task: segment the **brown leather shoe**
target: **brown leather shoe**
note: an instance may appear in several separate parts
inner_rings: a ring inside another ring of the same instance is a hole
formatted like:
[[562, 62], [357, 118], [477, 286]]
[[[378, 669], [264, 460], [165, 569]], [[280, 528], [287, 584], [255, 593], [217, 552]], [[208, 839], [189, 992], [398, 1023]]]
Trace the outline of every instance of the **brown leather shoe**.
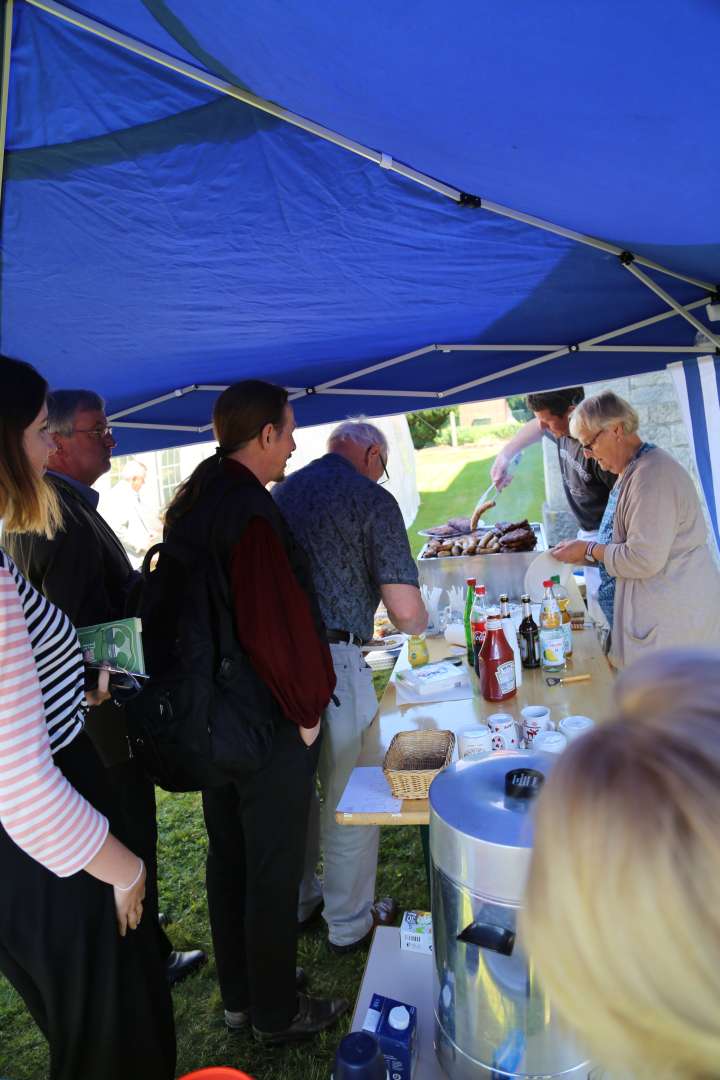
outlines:
[[364, 937], [355, 942], [345, 945], [341, 945], [328, 941], [328, 945], [331, 951], [338, 955], [345, 955], [369, 947], [376, 927], [380, 925], [389, 926], [395, 922], [398, 914], [398, 905], [392, 897], [383, 897], [375, 901], [371, 908], [373, 923], [370, 929]]

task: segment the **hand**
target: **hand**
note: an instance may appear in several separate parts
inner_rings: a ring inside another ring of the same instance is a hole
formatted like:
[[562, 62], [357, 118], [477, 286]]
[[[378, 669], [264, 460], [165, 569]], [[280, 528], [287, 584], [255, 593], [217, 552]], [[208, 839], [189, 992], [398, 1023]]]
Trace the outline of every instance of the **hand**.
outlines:
[[511, 459], [502, 450], [497, 456], [490, 470], [490, 478], [495, 485], [498, 492], [509, 486], [513, 478], [510, 469]]
[[125, 890], [117, 886], [113, 886], [116, 914], [120, 936], [125, 937], [128, 927], [134, 931], [141, 921], [143, 910], [143, 901], [145, 897], [146, 871], [144, 865], [136, 883], [129, 889]]
[[301, 727], [299, 728], [300, 736], [307, 747], [311, 747], [319, 736], [321, 725], [321, 719], [318, 720], [315, 726], [311, 728]]
[[111, 695], [109, 689], [109, 677], [110, 673], [108, 669], [101, 669], [99, 673], [97, 689], [86, 691], [85, 695], [86, 703], [90, 706], [97, 706], [110, 699]]
[[586, 565], [586, 561], [585, 557], [587, 546], [587, 542], [580, 540], [569, 540], [564, 541], [552, 548], [550, 553], [561, 562], [579, 565]]

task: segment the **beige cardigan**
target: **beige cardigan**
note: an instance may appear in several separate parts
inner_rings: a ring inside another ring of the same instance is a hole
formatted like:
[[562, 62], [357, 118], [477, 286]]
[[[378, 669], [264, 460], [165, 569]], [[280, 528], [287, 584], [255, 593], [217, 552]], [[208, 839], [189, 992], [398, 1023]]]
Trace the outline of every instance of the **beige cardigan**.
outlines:
[[720, 647], [720, 575], [708, 546], [706, 528], [696, 489], [688, 473], [673, 457], [656, 447], [631, 463], [619, 481], [622, 485], [614, 517], [613, 542], [605, 546], [604, 561], [608, 573], [617, 579], [615, 597], [610, 662], [621, 669], [652, 650], [676, 646]]

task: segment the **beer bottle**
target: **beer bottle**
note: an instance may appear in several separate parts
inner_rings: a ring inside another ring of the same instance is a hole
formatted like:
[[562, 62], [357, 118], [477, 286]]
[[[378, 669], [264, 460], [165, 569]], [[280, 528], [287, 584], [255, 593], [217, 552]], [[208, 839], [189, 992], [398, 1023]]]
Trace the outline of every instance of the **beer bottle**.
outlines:
[[510, 618], [509, 599], [508, 594], [499, 594], [500, 615], [501, 619]]
[[521, 597], [523, 618], [518, 629], [519, 644], [523, 668], [536, 668], [540, 666], [540, 652], [538, 627], [532, 616], [530, 595], [526, 594]]

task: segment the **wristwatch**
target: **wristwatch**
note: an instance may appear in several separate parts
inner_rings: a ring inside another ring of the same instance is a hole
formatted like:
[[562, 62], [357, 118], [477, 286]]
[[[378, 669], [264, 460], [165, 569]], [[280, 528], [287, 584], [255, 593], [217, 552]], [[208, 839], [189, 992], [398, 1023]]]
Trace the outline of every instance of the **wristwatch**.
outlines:
[[598, 560], [594, 557], [593, 552], [595, 545], [595, 541], [591, 541], [587, 544], [584, 558], [586, 562], [593, 565], [597, 564]]

